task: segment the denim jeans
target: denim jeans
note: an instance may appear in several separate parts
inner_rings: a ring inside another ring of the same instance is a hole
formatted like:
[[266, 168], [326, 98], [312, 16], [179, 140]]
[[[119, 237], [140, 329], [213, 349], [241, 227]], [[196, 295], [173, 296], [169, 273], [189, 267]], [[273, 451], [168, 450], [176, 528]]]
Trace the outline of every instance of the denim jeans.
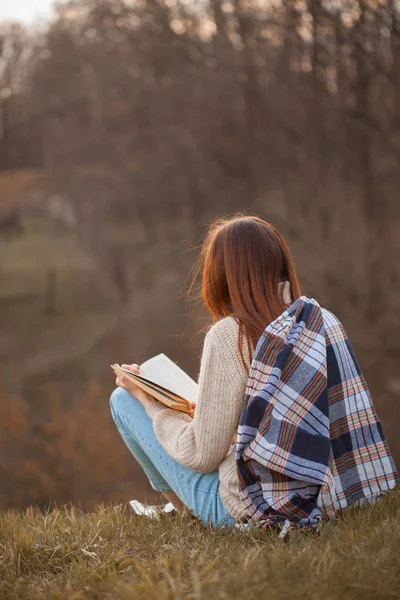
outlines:
[[173, 459], [162, 447], [155, 436], [152, 421], [139, 401], [133, 396], [121, 388], [117, 388], [112, 394], [110, 400], [112, 416], [125, 443], [144, 471], [148, 478], [153, 489], [158, 492], [174, 492], [193, 514], [206, 524], [211, 524], [217, 527], [223, 525], [231, 525], [236, 522], [228, 513], [220, 498], [219, 491], [219, 476], [218, 471], [211, 473], [202, 473], [194, 471], [182, 465]]

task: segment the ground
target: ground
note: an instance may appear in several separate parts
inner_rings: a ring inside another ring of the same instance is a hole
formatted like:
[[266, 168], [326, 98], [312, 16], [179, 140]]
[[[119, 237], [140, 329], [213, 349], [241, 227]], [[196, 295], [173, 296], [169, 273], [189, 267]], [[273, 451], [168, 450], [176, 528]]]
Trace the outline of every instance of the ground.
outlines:
[[26, 512], [9, 512], [0, 514], [0, 598], [6, 600], [25, 598], [34, 600], [79, 599], [169, 600], [182, 599], [267, 599], [277, 600], [306, 598], [312, 600], [383, 599], [400, 597], [400, 493], [393, 493], [377, 505], [348, 510], [332, 522], [325, 525], [320, 535], [297, 532], [281, 541], [275, 533], [243, 532], [234, 529], [218, 530], [206, 529], [188, 514], [155, 521], [133, 515], [121, 507], [103, 506], [89, 514], [72, 507], [56, 508], [44, 513], [29, 508]]

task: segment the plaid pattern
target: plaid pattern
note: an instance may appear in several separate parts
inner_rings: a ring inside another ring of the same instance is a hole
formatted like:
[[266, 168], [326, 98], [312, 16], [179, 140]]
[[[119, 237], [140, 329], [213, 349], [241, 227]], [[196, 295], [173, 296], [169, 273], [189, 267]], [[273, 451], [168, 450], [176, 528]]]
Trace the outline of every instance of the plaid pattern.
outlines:
[[301, 297], [266, 328], [257, 345], [248, 378], [245, 401], [239, 422], [236, 455], [241, 497], [246, 506], [249, 518], [266, 521], [267, 525], [289, 521], [297, 526], [316, 526], [321, 520], [333, 517], [337, 511], [352, 504], [375, 498], [398, 485], [398, 476], [364, 378], [342, 325], [334, 315], [321, 307], [315, 300]]

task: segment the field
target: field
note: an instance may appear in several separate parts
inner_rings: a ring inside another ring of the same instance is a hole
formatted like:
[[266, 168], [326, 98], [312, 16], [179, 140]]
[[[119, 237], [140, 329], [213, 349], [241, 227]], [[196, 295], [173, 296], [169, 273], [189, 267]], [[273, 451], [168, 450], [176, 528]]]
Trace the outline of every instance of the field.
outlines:
[[6, 600], [25, 598], [41, 600], [115, 599], [167, 600], [178, 599], [271, 599], [278, 600], [304, 598], [314, 600], [345, 599], [383, 599], [400, 597], [400, 494], [394, 493], [377, 506], [349, 510], [335, 521], [325, 525], [319, 536], [297, 532], [280, 541], [276, 534], [233, 530], [208, 530], [188, 515], [170, 516], [156, 522], [134, 516], [122, 507], [101, 506], [91, 513], [84, 513], [73, 507], [55, 508], [45, 514], [30, 508], [25, 512], [9, 512], [0, 514], [0, 598]]
[[[108, 400], [116, 381], [109, 365], [115, 362], [140, 362], [161, 351], [176, 359], [186, 371], [196, 377], [202, 337], [191, 338], [203, 323], [187, 324], [185, 299], [179, 297], [186, 275], [171, 268], [171, 244], [163, 248], [162, 256], [168, 264], [161, 264], [162, 270], [153, 272], [152, 265], [160, 250], [159, 246], [148, 250], [138, 266], [132, 261], [126, 269], [126, 277], [133, 294], [125, 302], [120, 298], [110, 272], [96, 253], [90, 252], [77, 233], [40, 214], [24, 216], [21, 235], [0, 239], [0, 431], [0, 507], [22, 509], [32, 504], [44, 507], [50, 502], [78, 504], [88, 510], [102, 502], [122, 502], [133, 495], [142, 500], [151, 493], [148, 482], [121, 440], [110, 414]], [[137, 223], [132, 227], [135, 245], [143, 232]], [[129, 246], [129, 254], [135, 256], [135, 246]], [[102, 442], [99, 448], [99, 430]], [[187, 338], [182, 342], [183, 331]]]

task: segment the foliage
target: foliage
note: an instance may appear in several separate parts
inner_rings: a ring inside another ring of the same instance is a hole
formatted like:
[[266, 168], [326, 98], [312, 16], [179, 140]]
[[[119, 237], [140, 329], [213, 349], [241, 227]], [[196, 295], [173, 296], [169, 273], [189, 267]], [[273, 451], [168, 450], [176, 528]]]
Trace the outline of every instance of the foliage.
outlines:
[[38, 415], [37, 408], [17, 397], [8, 397], [0, 394], [0, 478], [1, 482], [0, 497], [0, 506], [19, 508], [32, 504], [47, 506], [53, 501], [64, 501], [68, 499], [83, 506], [92, 506], [102, 500], [109, 501], [135, 494], [141, 495], [150, 488], [144, 485], [144, 476], [138, 473], [138, 467], [122, 442], [111, 417], [104, 390], [94, 383], [89, 386], [81, 399], [67, 409], [63, 408], [59, 388], [49, 385]]
[[281, 541], [275, 533], [245, 532], [234, 530], [205, 530], [201, 524], [187, 515], [152, 521], [129, 514], [123, 509], [110, 506], [101, 506], [91, 513], [83, 513], [73, 507], [57, 508], [44, 514], [34, 509], [21, 513], [14, 511], [0, 514], [0, 597], [9, 600], [27, 598], [34, 600], [112, 599], [169, 600], [267, 598], [272, 600], [301, 599], [307, 596], [310, 600], [351, 598], [355, 600], [373, 600], [400, 597], [400, 563], [398, 550], [400, 542], [400, 496], [396, 492], [377, 506], [349, 510], [333, 522], [325, 525], [320, 536], [298, 532]]
[[[186, 305], [177, 298], [194, 257], [185, 250], [196, 245], [207, 223], [216, 216], [238, 210], [254, 212], [274, 223], [289, 240], [304, 292], [336, 312], [345, 325], [368, 380], [397, 462], [400, 455], [400, 442], [397, 433], [400, 342], [400, 234], [398, 193], [400, 178], [400, 14], [397, 0], [209, 0], [204, 2], [169, 0], [65, 0], [57, 3], [54, 19], [37, 30], [14, 24], [0, 24], [0, 360], [7, 389], [17, 389], [17, 397], [0, 397], [0, 506], [22, 507], [32, 502], [47, 506], [50, 500], [82, 502], [86, 508], [101, 500], [119, 500], [143, 488], [143, 478], [118, 438], [105, 401], [110, 389], [83, 385], [101, 378], [111, 362], [138, 362], [163, 350], [195, 376], [201, 339], [190, 336], [203, 324], [191, 324], [184, 339]], [[43, 391], [42, 380], [58, 382]]]
[[[360, 319], [355, 328], [364, 343], [378, 334], [384, 337], [388, 327], [398, 327], [399, 299], [395, 284], [399, 280], [398, 241], [398, 180], [400, 153], [400, 12], [396, 1], [344, 0], [337, 2], [286, 0], [263, 4], [256, 1], [231, 0], [197, 3], [156, 0], [133, 3], [127, 0], [70, 0], [59, 3], [55, 20], [40, 32], [4, 25], [0, 32], [3, 44], [0, 78], [0, 108], [3, 132], [0, 142], [0, 169], [36, 168], [50, 176], [54, 190], [70, 200], [81, 236], [111, 275], [122, 299], [127, 300], [132, 292], [126, 272], [131, 248], [124, 243], [136, 221], [144, 224], [147, 234], [139, 252], [158, 239], [160, 227], [169, 241], [174, 238], [173, 221], [184, 216], [189, 223], [184, 235], [195, 243], [209, 216], [246, 209], [260, 212], [281, 227], [298, 253], [303, 284], [315, 288], [327, 302], [336, 302], [349, 320]], [[368, 332], [361, 325], [367, 316], [374, 317]], [[392, 283], [390, 295], [383, 292]]]

